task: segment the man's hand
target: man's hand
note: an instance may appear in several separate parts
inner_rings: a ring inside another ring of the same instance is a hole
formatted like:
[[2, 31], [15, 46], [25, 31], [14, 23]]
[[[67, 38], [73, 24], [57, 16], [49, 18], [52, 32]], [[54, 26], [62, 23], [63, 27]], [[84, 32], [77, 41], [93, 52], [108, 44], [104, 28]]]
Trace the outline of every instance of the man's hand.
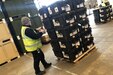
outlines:
[[38, 31], [42, 28], [40, 27], [36, 28], [36, 30]]
[[46, 31], [46, 29], [42, 27], [40, 27], [35, 29], [39, 32], [45, 33]]
[[45, 33], [45, 30], [43, 29], [39, 29], [39, 32]]

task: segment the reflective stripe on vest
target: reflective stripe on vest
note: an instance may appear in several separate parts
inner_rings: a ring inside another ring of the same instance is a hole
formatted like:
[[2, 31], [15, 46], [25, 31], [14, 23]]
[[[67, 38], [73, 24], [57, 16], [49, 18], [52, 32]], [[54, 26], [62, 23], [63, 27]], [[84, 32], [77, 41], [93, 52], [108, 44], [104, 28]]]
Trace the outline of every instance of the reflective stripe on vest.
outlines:
[[24, 45], [25, 45], [25, 49], [29, 52], [31, 52], [37, 50], [37, 49], [42, 47], [41, 40], [39, 39], [35, 40], [30, 38], [25, 35], [25, 30], [29, 27], [26, 27], [22, 26], [21, 33]]

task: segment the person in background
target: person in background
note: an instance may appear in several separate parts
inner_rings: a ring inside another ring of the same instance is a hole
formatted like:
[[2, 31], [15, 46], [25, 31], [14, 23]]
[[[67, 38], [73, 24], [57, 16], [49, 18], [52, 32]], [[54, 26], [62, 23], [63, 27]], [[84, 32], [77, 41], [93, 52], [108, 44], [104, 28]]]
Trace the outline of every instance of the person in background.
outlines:
[[101, 3], [102, 7], [103, 7], [107, 6], [106, 5], [102, 0], [102, 5]]
[[44, 54], [40, 48], [42, 47], [42, 44], [40, 39], [43, 34], [44, 32], [45, 34], [45, 30], [41, 28], [33, 29], [32, 30], [31, 25], [32, 27], [31, 22], [29, 18], [25, 16], [26, 17], [22, 17], [21, 20], [22, 26], [21, 30], [21, 34], [24, 45], [27, 52], [31, 52], [34, 60], [34, 64], [35, 74], [38, 75], [42, 75], [46, 72], [45, 71], [41, 71], [39, 67], [39, 65], [40, 61], [41, 61], [45, 69], [49, 68], [51, 65], [51, 63], [47, 63], [45, 59]]

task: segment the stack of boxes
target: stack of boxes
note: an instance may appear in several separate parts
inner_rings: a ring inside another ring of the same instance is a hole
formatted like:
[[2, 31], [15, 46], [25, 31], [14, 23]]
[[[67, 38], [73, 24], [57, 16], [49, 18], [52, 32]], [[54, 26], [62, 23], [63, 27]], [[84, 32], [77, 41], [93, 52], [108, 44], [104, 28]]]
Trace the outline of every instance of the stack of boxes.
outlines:
[[103, 7], [100, 8], [93, 11], [94, 12], [95, 22], [98, 23], [102, 23], [100, 22], [105, 23], [111, 20], [112, 18], [113, 20], [113, 15], [112, 6], [110, 4], [109, 6]]
[[45, 27], [47, 30], [48, 34], [51, 39], [51, 43], [54, 53], [56, 57], [60, 58], [69, 57], [67, 58], [71, 61], [74, 61], [76, 59], [81, 55], [88, 50], [94, 45], [93, 41], [93, 37], [91, 31], [91, 27], [90, 27], [86, 12], [86, 9], [84, 4], [84, 0], [61, 0], [63, 1], [58, 1], [51, 5], [46, 7], [41, 8], [39, 11], [40, 14], [39, 14]]

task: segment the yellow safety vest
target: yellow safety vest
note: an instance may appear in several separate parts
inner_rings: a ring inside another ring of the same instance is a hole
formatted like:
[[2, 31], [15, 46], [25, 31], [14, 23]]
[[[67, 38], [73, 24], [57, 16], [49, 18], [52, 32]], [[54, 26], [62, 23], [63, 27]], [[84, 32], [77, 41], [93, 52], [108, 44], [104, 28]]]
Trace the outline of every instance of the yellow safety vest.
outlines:
[[25, 35], [25, 31], [28, 27], [29, 29], [29, 27], [22, 26], [21, 32], [22, 38], [26, 51], [31, 52], [36, 50], [42, 47], [42, 44], [40, 39], [35, 40], [30, 38], [31, 37], [29, 37]]
[[105, 7], [106, 6], [105, 3], [102, 3], [102, 6]]

